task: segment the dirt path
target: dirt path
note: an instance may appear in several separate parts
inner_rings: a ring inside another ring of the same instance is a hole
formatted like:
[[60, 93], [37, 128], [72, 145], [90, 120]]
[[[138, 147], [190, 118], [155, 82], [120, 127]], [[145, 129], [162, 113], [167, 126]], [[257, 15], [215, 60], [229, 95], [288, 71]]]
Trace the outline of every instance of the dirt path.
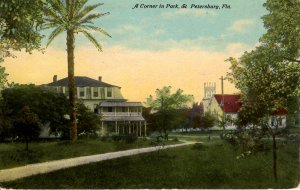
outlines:
[[184, 143], [172, 145], [167, 145], [163, 147], [150, 147], [146, 148], [134, 149], [122, 151], [107, 153], [80, 157], [65, 159], [34, 164], [8, 169], [0, 170], [0, 182], [12, 181], [18, 179], [38, 174], [46, 173], [66, 168], [97, 162], [122, 157], [140, 154], [150, 152], [156, 151], [159, 149], [164, 149], [177, 147], [184, 146], [197, 143], [195, 142], [184, 142]]

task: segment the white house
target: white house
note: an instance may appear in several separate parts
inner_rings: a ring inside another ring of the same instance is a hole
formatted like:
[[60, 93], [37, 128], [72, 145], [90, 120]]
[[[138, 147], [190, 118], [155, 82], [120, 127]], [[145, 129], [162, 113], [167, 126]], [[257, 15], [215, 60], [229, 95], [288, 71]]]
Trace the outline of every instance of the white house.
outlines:
[[[91, 110], [98, 114], [101, 114], [101, 121], [102, 131], [111, 132], [118, 134], [134, 134], [138, 136], [146, 136], [146, 122], [142, 115], [142, 102], [128, 102], [123, 96], [121, 92], [121, 87], [103, 82], [102, 77], [98, 77], [98, 80], [92, 79], [88, 77], [82, 76], [75, 76], [75, 82], [77, 99], [79, 99]], [[53, 88], [59, 93], [64, 93], [68, 98], [68, 78], [64, 78], [59, 80], [57, 79], [57, 75], [54, 75], [53, 81], [45, 86]]]

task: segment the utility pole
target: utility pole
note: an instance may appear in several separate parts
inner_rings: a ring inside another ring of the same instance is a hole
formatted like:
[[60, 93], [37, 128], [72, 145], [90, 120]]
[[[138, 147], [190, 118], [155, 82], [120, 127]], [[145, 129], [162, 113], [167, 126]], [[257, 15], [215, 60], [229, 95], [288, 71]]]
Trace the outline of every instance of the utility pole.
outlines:
[[225, 112], [224, 108], [225, 109], [224, 94], [224, 80], [226, 80], [226, 77], [221, 76], [220, 81], [221, 79], [221, 88], [222, 98], [220, 106], [221, 106], [223, 112], [222, 121], [222, 125], [224, 132], [225, 130]]

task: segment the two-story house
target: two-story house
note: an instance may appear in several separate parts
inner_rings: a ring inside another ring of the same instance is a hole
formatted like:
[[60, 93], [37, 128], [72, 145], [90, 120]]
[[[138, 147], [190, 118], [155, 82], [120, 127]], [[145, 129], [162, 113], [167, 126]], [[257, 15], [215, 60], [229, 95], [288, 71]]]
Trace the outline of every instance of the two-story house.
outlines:
[[[121, 91], [121, 87], [103, 82], [102, 77], [98, 77], [98, 80], [92, 79], [88, 77], [82, 76], [75, 76], [75, 82], [77, 99], [79, 99], [92, 111], [96, 113], [101, 115], [101, 124], [103, 133], [129, 134], [135, 134], [138, 136], [146, 136], [146, 122], [142, 115], [142, 102], [128, 102], [122, 95]], [[54, 75], [53, 80], [54, 81], [46, 85], [47, 86], [55, 89], [59, 93], [64, 93], [68, 98], [68, 78], [64, 78], [59, 80], [57, 79], [57, 75]]]

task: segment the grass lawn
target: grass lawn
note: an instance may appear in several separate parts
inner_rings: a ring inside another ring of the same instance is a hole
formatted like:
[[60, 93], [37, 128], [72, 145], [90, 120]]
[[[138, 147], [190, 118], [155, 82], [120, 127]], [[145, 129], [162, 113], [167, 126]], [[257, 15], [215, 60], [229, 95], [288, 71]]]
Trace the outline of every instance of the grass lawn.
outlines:
[[274, 182], [272, 174], [272, 152], [270, 151], [252, 154], [246, 158], [239, 159], [235, 158], [241, 153], [230, 145], [220, 140], [216, 140], [203, 144], [199, 144], [128, 157], [120, 158], [62, 170], [46, 174], [34, 176], [6, 183], [0, 184], [1, 187], [12, 188], [53, 188], [57, 189], [66, 188], [86, 188], [90, 189], [97, 188], [162, 188], [194, 188], [198, 189], [215, 188], [285, 188], [294, 188], [299, 182], [299, 144], [293, 143], [289, 143], [286, 145], [279, 145], [278, 152], [278, 183]]
[[209, 133], [186, 133], [182, 132], [184, 133], [170, 133], [169, 136], [172, 140], [172, 138], [176, 138], [180, 140], [192, 141], [201, 142], [208, 142], [210, 141], [209, 138], [212, 140], [220, 139], [220, 134], [215, 132]]
[[[101, 141], [98, 139], [86, 139], [82, 140], [78, 140], [74, 145], [68, 141], [55, 141], [37, 142], [33, 142], [29, 144], [29, 152], [25, 151], [25, 143], [0, 143], [0, 169], [10, 168], [24, 165], [29, 164], [42, 162], [61, 159], [82, 156], [111, 152], [130, 149], [146, 147], [152, 146], [150, 140], [143, 139], [139, 139], [133, 143], [117, 142], [108, 141], [106, 142]], [[167, 143], [175, 143], [174, 141], [170, 141]]]

